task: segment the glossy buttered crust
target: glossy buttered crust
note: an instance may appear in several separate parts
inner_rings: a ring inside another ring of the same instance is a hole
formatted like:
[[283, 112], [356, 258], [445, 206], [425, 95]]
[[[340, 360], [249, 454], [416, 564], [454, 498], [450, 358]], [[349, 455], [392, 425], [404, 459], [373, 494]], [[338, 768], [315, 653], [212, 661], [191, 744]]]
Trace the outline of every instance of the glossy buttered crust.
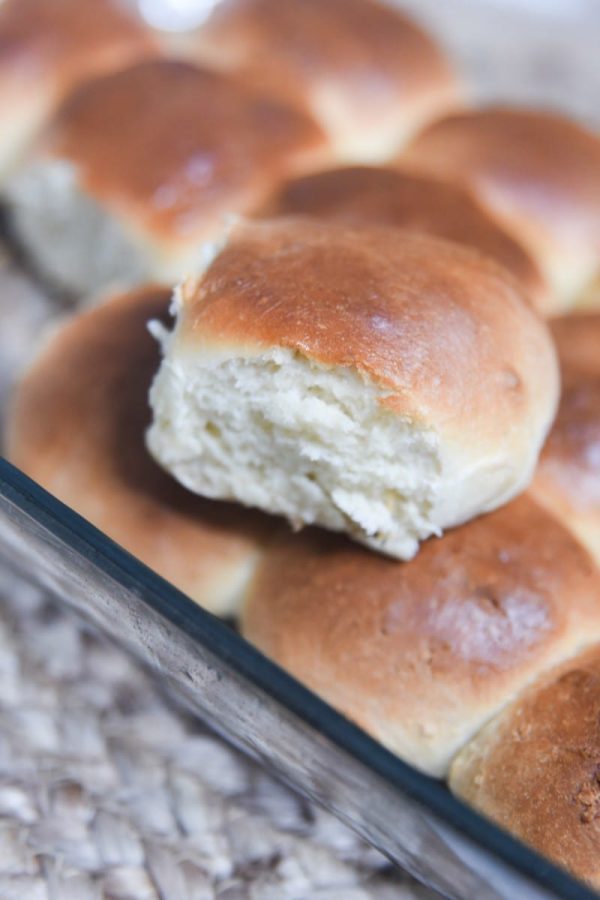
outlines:
[[597, 646], [545, 676], [477, 737], [458, 757], [451, 770], [451, 787], [471, 804], [542, 853], [595, 887], [600, 888], [600, 737], [598, 727], [600, 719], [600, 647]]
[[344, 539], [312, 531], [280, 540], [259, 566], [241, 611], [244, 635], [265, 653], [404, 758], [435, 775], [443, 774], [454, 753], [493, 715], [544, 669], [572, 655], [600, 635], [599, 575], [591, 559], [561, 524], [525, 496], [500, 509], [423, 544], [418, 555], [408, 563], [392, 561], [357, 548]]
[[18, 80], [18, 76], [29, 83], [31, 91], [48, 89], [48, 82], [59, 89], [67, 90], [78, 80], [93, 73], [119, 65], [134, 57], [152, 53], [157, 49], [157, 41], [135, 16], [126, 14], [116, 0], [29, 0], [5, 0], [0, 9], [0, 70], [3, 78]]
[[237, 507], [206, 501], [186, 491], [155, 464], [145, 449], [144, 433], [150, 419], [147, 393], [160, 357], [159, 345], [147, 330], [148, 320], [168, 321], [169, 292], [159, 288], [142, 288], [75, 317], [54, 335], [32, 365], [16, 391], [8, 420], [7, 449], [9, 458], [25, 472], [178, 587], [216, 612], [230, 612], [239, 585], [251, 567], [274, 522]]
[[557, 318], [550, 324], [559, 356], [562, 379], [562, 393], [557, 417], [542, 452], [533, 485], [536, 497], [569, 525], [600, 561], [600, 312]]
[[283, 184], [259, 212], [262, 217], [286, 215], [304, 215], [356, 225], [384, 225], [407, 229], [454, 241], [480, 251], [507, 268], [523, 285], [535, 306], [543, 312], [548, 303], [548, 287], [532, 257], [481, 205], [470, 191], [458, 185], [428, 176], [381, 167], [349, 166], [299, 177]]
[[412, 21], [398, 11], [373, 0], [229, 0], [220, 4], [197, 36], [195, 53], [217, 65], [245, 69], [249, 76], [295, 98], [320, 116], [322, 123], [334, 132], [358, 133], [367, 126], [387, 129], [389, 119], [401, 117], [410, 122], [440, 106], [448, 107], [458, 94], [457, 80], [449, 63], [435, 43]]
[[554, 413], [558, 392], [556, 356], [546, 327], [529, 308], [518, 285], [501, 267], [468, 249], [449, 242], [375, 226], [351, 226], [299, 218], [241, 224], [201, 278], [184, 283], [182, 315], [176, 338], [183, 352], [192, 347], [199, 351], [251, 354], [282, 346], [322, 365], [352, 368], [387, 392], [384, 403], [390, 410], [435, 428], [465, 454], [461, 461], [466, 468], [501, 438], [504, 446], [510, 441], [516, 459], [531, 452], [531, 433], [545, 430]]
[[180, 61], [153, 59], [84, 84], [68, 100], [62, 108], [45, 146], [47, 155], [70, 161], [77, 167], [82, 187], [93, 197], [162, 239], [185, 242], [219, 223], [228, 212], [241, 212], [259, 201], [278, 178], [295, 171], [311, 158], [324, 152], [325, 138], [316, 124], [308, 116], [251, 89], [234, 78]]
[[562, 115], [530, 110], [493, 107], [488, 109], [450, 115], [431, 124], [415, 138], [399, 159], [400, 165], [410, 165], [418, 170], [468, 183], [488, 205], [528, 243], [542, 266], [553, 271], [561, 283], [579, 282], [578, 268], [583, 267], [589, 280], [600, 267], [600, 137]]
[[431, 124], [415, 138], [401, 159], [443, 176], [452, 176], [472, 183], [494, 204], [517, 217], [528, 218], [555, 237], [557, 246], [582, 241], [590, 243], [600, 252], [600, 139], [592, 132], [561, 115], [531, 110], [494, 107], [488, 109], [452, 114]]

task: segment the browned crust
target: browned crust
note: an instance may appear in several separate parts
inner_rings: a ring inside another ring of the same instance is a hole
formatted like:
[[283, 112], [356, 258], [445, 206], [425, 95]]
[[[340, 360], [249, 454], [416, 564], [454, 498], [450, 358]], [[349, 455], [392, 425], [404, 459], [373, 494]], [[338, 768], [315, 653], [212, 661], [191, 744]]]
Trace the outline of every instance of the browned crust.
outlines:
[[558, 415], [542, 452], [533, 488], [538, 499], [554, 511], [581, 536], [600, 559], [600, 314], [591, 313], [553, 319], [552, 329], [559, 355], [563, 386]]
[[184, 489], [152, 460], [145, 447], [144, 436], [151, 417], [147, 396], [150, 383], [160, 361], [159, 347], [146, 328], [150, 319], [168, 321], [169, 292], [160, 288], [142, 288], [74, 318], [52, 338], [19, 385], [9, 417], [7, 443], [8, 457], [34, 479], [184, 591], [207, 602], [221, 577], [228, 577], [226, 568], [244, 564], [255, 552], [271, 526], [267, 518], [230, 505], [205, 501]]
[[244, 634], [264, 652], [392, 748], [403, 746], [397, 735], [411, 732], [416, 765], [422, 764], [417, 747], [451, 754], [453, 742], [463, 740], [546, 666], [573, 654], [581, 644], [600, 636], [599, 575], [589, 556], [562, 525], [525, 496], [499, 510], [422, 544], [419, 554], [409, 563], [392, 561], [356, 547], [346, 540], [314, 530], [279, 541], [259, 567], [241, 615]]
[[557, 347], [563, 377], [566, 382], [585, 376], [595, 377], [600, 373], [600, 312], [591, 312], [566, 316], [554, 319], [550, 324], [551, 331]]
[[451, 773], [451, 786], [465, 799], [546, 856], [599, 889], [600, 880], [600, 647], [596, 647], [543, 678], [533, 687], [496, 722], [482, 733], [458, 758]]
[[324, 138], [317, 125], [306, 115], [245, 87], [239, 80], [180, 61], [154, 59], [85, 84], [71, 96], [62, 109], [50, 140], [51, 153], [76, 163], [86, 190], [103, 202], [121, 209], [145, 228], [165, 237], [184, 241], [221, 224], [226, 213], [241, 212], [257, 203], [278, 178], [295, 171], [301, 160], [324, 150]]
[[546, 327], [526, 304], [518, 286], [502, 268], [473, 251], [435, 238], [372, 226], [354, 227], [297, 217], [240, 225], [202, 278], [186, 283], [180, 339], [210, 349], [237, 348], [254, 354], [275, 346], [291, 349], [323, 365], [353, 368], [387, 391], [385, 402], [394, 411], [431, 423], [458, 443], [480, 439], [487, 448], [496, 436], [515, 435], [515, 450], [523, 435], [522, 422], [546, 408], [550, 414], [557, 391], [555, 353]]
[[307, 175], [284, 183], [260, 212], [261, 216], [305, 215], [357, 225], [387, 225], [447, 239], [476, 249], [506, 267], [524, 286], [537, 308], [543, 311], [548, 303], [548, 289], [534, 260], [517, 241], [485, 211], [474, 195], [460, 186], [427, 176], [379, 167], [353, 166]]
[[252, 78], [276, 87], [287, 95], [295, 97], [317, 113], [322, 95], [345, 109], [347, 121], [354, 120], [358, 129], [380, 122], [383, 116], [397, 116], [400, 110], [408, 119], [419, 106], [449, 105], [458, 92], [456, 78], [449, 63], [432, 39], [408, 17], [382, 3], [366, 0], [231, 0], [220, 4], [211, 18], [198, 35], [196, 52], [216, 63], [247, 71]]
[[471, 185], [494, 209], [534, 238], [541, 235], [551, 244], [547, 251], [588, 249], [598, 254], [600, 266], [600, 140], [597, 135], [565, 117], [557, 114], [515, 108], [493, 107], [486, 110], [453, 114], [431, 124], [413, 140], [400, 159], [402, 165], [408, 164], [441, 177], [461, 180]]
[[131, 15], [126, 14], [113, 0], [27, 0], [5, 0], [0, 9], [0, 69], [16, 81], [19, 73], [25, 82], [38, 81], [41, 90], [46, 88], [49, 80], [57, 90], [64, 92], [86, 76], [125, 64], [128, 60], [155, 52], [158, 45], [150, 31]]

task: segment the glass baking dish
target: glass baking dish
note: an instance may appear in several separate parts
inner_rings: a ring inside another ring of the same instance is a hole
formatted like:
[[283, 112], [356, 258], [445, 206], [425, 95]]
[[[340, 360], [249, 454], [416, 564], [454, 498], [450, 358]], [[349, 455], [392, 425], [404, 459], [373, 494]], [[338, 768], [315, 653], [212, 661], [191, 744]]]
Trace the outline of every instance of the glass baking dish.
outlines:
[[[595, 894], [462, 804], [443, 785], [409, 767], [259, 653], [226, 624], [212, 617], [5, 461], [0, 458], [0, 564], [31, 581], [35, 581], [154, 669], [163, 683], [218, 732], [310, 798], [325, 806], [399, 865], [448, 897], [488, 900], [531, 898], [593, 898]], [[600, 67], [597, 50], [600, 34], [600, 3], [592, 0], [397, 0], [397, 5], [409, 9], [449, 46], [478, 99], [498, 99], [561, 107], [596, 125], [600, 125]], [[38, 323], [32, 310], [14, 327], [33, 336]], [[2, 322], [0, 351], [13, 340]]]
[[38, 584], [153, 668], [165, 686], [174, 689], [187, 706], [226, 738], [312, 800], [326, 807], [382, 852], [426, 884], [457, 900], [516, 900], [520, 898], [593, 898], [595, 894], [462, 804], [442, 784], [409, 767], [258, 652], [225, 623], [206, 612], [19, 471], [0, 458], [0, 565]]

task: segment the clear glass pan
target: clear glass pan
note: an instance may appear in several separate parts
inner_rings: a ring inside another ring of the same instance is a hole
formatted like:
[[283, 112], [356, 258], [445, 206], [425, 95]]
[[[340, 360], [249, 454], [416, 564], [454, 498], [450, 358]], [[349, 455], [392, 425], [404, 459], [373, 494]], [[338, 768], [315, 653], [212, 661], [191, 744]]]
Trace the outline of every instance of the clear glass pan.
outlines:
[[443, 785], [407, 766], [259, 653], [224, 623], [207, 613], [4, 460], [0, 458], [0, 563], [36, 582], [132, 652], [156, 671], [165, 685], [174, 689], [190, 708], [224, 736], [311, 799], [325, 806], [381, 851], [423, 881], [449, 897], [488, 900], [527, 898], [591, 898], [596, 895], [463, 805]]

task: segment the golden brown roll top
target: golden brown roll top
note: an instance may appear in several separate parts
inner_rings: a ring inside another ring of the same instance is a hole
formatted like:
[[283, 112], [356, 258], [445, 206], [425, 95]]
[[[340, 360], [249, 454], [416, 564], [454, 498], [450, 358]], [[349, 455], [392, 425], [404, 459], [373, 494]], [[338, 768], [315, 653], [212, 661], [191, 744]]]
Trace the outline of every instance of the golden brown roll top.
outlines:
[[74, 0], [5, 0], [0, 11], [1, 62], [35, 69], [38, 77], [49, 77], [67, 88], [72, 86], [72, 82], [92, 73], [121, 64], [133, 55], [155, 51], [158, 43], [137, 17], [125, 13], [124, 5], [114, 0], [97, 0], [87, 4]]
[[225, 353], [231, 348], [253, 353], [274, 345], [300, 353], [322, 365], [352, 367], [387, 390], [385, 405], [394, 412], [418, 418], [435, 417], [458, 438], [470, 421], [479, 423], [478, 439], [486, 441], [512, 431], [516, 415], [554, 411], [556, 390], [556, 368], [547, 330], [526, 307], [516, 284], [498, 267], [466, 249], [430, 238], [377, 227], [333, 225], [296, 219], [240, 225], [201, 278], [185, 283], [177, 340], [184, 347], [208, 348]]
[[6, 186], [12, 228], [31, 262], [45, 278], [78, 296], [154, 281], [172, 285], [184, 275], [197, 272], [206, 261], [206, 241], [219, 240], [230, 216], [255, 208], [281, 179], [313, 165], [329, 152], [326, 140], [316, 123], [306, 113], [288, 106], [230, 76], [179, 61], [152, 59], [84, 84], [67, 99], [34, 159]]
[[130, 60], [153, 52], [157, 49], [155, 40], [141, 22], [125, 12], [117, 0], [96, 0], [89, 2], [78, 0], [5, 0], [0, 7], [0, 97], [2, 101], [2, 139], [0, 143], [0, 176], [4, 175], [33, 134], [40, 128], [62, 96], [79, 82], [90, 75], [122, 66]]
[[156, 459], [191, 489], [207, 496], [232, 498], [287, 517], [296, 524], [323, 524], [400, 558], [413, 556], [421, 539], [504, 503], [528, 484], [558, 402], [558, 368], [547, 328], [527, 305], [518, 286], [503, 269], [474, 251], [430, 237], [382, 227], [346, 225], [299, 218], [239, 225], [202, 276], [183, 284], [176, 328], [165, 342], [165, 358], [152, 388], [154, 420], [147, 439]]
[[229, 0], [219, 4], [209, 20], [198, 33], [192, 53], [214, 66], [243, 71], [244, 77], [279, 91], [309, 109], [334, 142], [338, 155], [344, 158], [381, 160], [389, 157], [410, 134], [435, 115], [455, 105], [459, 94], [456, 78], [448, 62], [430, 37], [405, 15], [376, 0]]
[[413, 140], [399, 161], [418, 170], [468, 184], [482, 200], [531, 250], [555, 291], [555, 313], [571, 308], [600, 270], [600, 137], [563, 116], [546, 112], [498, 107], [451, 115], [434, 122]]
[[343, 222], [352, 225], [387, 225], [447, 239], [472, 247], [506, 267], [523, 285], [537, 308], [543, 312], [552, 302], [548, 287], [532, 257], [482, 206], [471, 192], [459, 185], [428, 176], [381, 167], [354, 166], [329, 170], [292, 179], [281, 186], [260, 212], [261, 216], [304, 215]]
[[242, 629], [248, 640], [402, 757], [424, 771], [437, 775], [445, 774], [453, 756], [476, 731], [541, 672], [571, 656], [600, 636], [600, 581], [592, 559], [563, 526], [526, 497], [424, 544], [414, 560], [401, 564], [359, 549], [343, 539], [312, 531], [280, 540], [259, 565], [242, 608]]
[[201, 500], [185, 491], [151, 460], [144, 447], [144, 433], [149, 417], [147, 392], [159, 359], [158, 345], [147, 329], [148, 319], [166, 320], [170, 293], [158, 288], [148, 288], [116, 298], [63, 324], [44, 348], [16, 390], [8, 422], [7, 449], [9, 458], [35, 480], [193, 598], [216, 613], [230, 614], [272, 525], [259, 516], [228, 505]]
[[454, 761], [450, 775], [451, 788], [469, 803], [545, 855], [597, 889], [600, 883], [600, 646], [596, 646], [547, 674], [478, 735]]
[[323, 151], [324, 141], [320, 130], [309, 117], [244, 86], [241, 81], [181, 61], [153, 59], [81, 86], [62, 108], [48, 141], [48, 155], [69, 161], [79, 169], [83, 185], [90, 195], [131, 217], [139, 226], [168, 240], [190, 240], [190, 236], [213, 235], [216, 223], [227, 213], [244, 211], [283, 174], [302, 165], [302, 161]]
[[579, 298], [577, 306], [577, 309], [582, 311], [600, 309], [600, 268], [595, 277], [590, 283]]
[[596, 558], [600, 561], [600, 313], [589, 313], [556, 318], [551, 325], [559, 356], [562, 378], [562, 393], [557, 417], [542, 452], [532, 488], [537, 499], [551, 510], [575, 532]]

